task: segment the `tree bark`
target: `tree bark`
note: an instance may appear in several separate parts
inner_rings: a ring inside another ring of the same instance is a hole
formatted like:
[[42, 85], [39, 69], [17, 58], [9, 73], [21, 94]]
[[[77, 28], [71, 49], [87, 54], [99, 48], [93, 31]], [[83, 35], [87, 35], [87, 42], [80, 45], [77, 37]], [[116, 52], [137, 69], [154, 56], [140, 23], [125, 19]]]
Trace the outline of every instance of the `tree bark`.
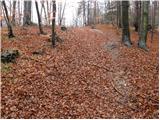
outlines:
[[31, 11], [32, 1], [24, 1], [24, 14], [23, 21], [23, 25], [31, 25], [32, 21], [31, 23]]
[[39, 28], [40, 34], [44, 34], [44, 32], [42, 28], [41, 19], [38, 6], [38, 2], [36, 0], [35, 2], [36, 8], [38, 19]]
[[55, 28], [55, 24], [56, 10], [56, 2], [57, 1], [53, 0], [53, 10], [52, 23], [52, 46], [55, 47], [56, 45], [56, 37]]
[[5, 1], [2, 1], [2, 2], [4, 8], [6, 19], [6, 21], [8, 29], [8, 37], [11, 38], [15, 37], [13, 33], [13, 32], [10, 20], [8, 14], [8, 12]]
[[147, 31], [148, 24], [148, 20], [149, 6], [149, 1], [142, 1], [141, 16], [140, 32], [139, 41], [138, 42], [138, 46], [143, 49], [148, 51], [148, 49], [146, 45], [147, 37], [148, 29]]
[[122, 37], [122, 41], [126, 46], [130, 47], [131, 45], [130, 35], [129, 28], [129, 19], [128, 14], [129, 2], [127, 1], [122, 1], [122, 18], [123, 30]]

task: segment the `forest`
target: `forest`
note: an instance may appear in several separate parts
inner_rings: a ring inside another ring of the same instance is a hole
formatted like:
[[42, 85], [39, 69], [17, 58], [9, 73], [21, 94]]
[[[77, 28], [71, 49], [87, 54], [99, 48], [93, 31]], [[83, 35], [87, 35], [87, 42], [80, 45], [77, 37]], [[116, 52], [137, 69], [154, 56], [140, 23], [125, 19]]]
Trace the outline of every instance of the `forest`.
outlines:
[[6, 119], [159, 119], [159, 0], [138, 1], [126, 0], [127, 1], [109, 0], [0, 0], [0, 17], [1, 61], [1, 118]]

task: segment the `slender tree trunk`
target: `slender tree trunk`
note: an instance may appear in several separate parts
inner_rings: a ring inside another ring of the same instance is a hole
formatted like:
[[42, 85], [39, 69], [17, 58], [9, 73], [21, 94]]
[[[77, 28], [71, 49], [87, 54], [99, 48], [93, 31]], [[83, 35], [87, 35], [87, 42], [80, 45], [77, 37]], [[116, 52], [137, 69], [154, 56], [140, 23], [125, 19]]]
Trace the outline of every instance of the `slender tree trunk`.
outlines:
[[118, 13], [117, 17], [118, 15], [118, 27], [121, 28], [122, 28], [122, 19], [121, 21], [122, 15], [121, 14], [122, 12], [121, 1], [117, 1], [118, 5], [118, 9], [117, 7], [118, 11], [117, 13]]
[[88, 0], [88, 4], [87, 8], [88, 6], [87, 15], [87, 21], [88, 23], [86, 24], [90, 25], [90, 15], [89, 17], [90, 13], [90, 4]]
[[47, 8], [48, 20], [49, 26], [50, 24], [50, 10], [48, 1], [46, 1], [47, 3]]
[[156, 5], [157, 7], [156, 2], [155, 0], [153, 3], [152, 1], [152, 16], [151, 20], [152, 18], [152, 23], [151, 36], [151, 44], [153, 42], [153, 38], [155, 26], [155, 22], [156, 10]]
[[52, 23], [52, 46], [55, 47], [56, 45], [56, 35], [55, 28], [55, 24], [56, 10], [56, 2], [57, 1], [53, 0], [53, 10]]
[[94, 24], [96, 24], [96, 15], [97, 17], [96, 12], [96, 1], [94, 1]]
[[36, 9], [38, 18], [38, 22], [39, 26], [40, 34], [44, 34], [44, 32], [42, 28], [41, 19], [38, 6], [38, 2], [36, 1], [35, 0]]
[[46, 24], [47, 22], [47, 16], [46, 9], [44, 3], [44, 1], [42, 1], [41, 5], [42, 3], [42, 7], [44, 11], [45, 18]]
[[12, 0], [10, 0], [9, 3], [10, 7], [9, 5], [9, 14], [10, 12], [9, 17], [13, 16], [12, 15]]
[[12, 13], [13, 11], [12, 16], [12, 25], [15, 25], [15, 20], [16, 8], [16, 1], [13, 1], [13, 9]]
[[61, 27], [62, 23], [63, 18], [66, 5], [66, 0], [65, 1], [65, 2], [62, 13], [60, 21], [60, 25]]
[[126, 46], [130, 47], [131, 45], [130, 35], [129, 28], [129, 19], [128, 15], [129, 1], [122, 1], [122, 16], [123, 30], [122, 37], [122, 41]]
[[120, 22], [121, 18], [121, 13], [120, 15], [121, 11], [120, 6], [120, 1], [115, 2], [117, 3], [117, 24], [118, 28], [121, 28], [121, 22], [120, 24], [121, 20]]
[[143, 49], [148, 51], [148, 49], [146, 45], [147, 37], [148, 29], [147, 31], [148, 24], [148, 20], [149, 6], [149, 1], [142, 1], [141, 16], [141, 21], [140, 30], [140, 34], [138, 44], [139, 47]]
[[4, 9], [6, 18], [6, 22], [8, 27], [8, 37], [10, 38], [15, 37], [13, 33], [13, 32], [10, 20], [8, 14], [8, 12], [5, 1], [3, 0], [2, 2]]
[[85, 12], [85, 1], [84, 0], [82, 1], [83, 3], [83, 25], [85, 26], [86, 25]]
[[141, 15], [142, 17], [141, 13], [142, 5], [141, 1], [138, 1], [139, 5], [138, 3], [139, 6], [137, 16], [138, 14], [137, 20], [138, 18], [138, 33], [140, 36], [140, 31], [141, 19]]
[[19, 18], [18, 22], [19, 26], [21, 22], [21, 18], [20, 5], [20, 1], [18, 1], [18, 20]]
[[32, 21], [31, 23], [31, 11], [32, 1], [24, 1], [24, 14], [23, 21], [23, 25], [31, 25]]
[[60, 20], [62, 16], [61, 17], [62, 9], [62, 2], [59, 2], [58, 5], [58, 23], [60, 26]]
[[140, 21], [139, 23], [140, 18], [139, 20], [140, 14], [140, 10], [141, 12], [140, 8], [141, 10], [140, 1], [135, 1], [135, 16], [134, 23], [135, 31], [138, 32], [139, 30]]

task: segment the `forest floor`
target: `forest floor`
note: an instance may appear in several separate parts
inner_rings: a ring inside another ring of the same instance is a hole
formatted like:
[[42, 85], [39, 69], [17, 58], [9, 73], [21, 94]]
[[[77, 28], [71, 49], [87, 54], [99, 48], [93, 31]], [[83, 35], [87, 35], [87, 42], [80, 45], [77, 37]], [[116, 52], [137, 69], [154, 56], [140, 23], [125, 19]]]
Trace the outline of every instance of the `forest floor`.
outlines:
[[[138, 36], [136, 32], [131, 31], [131, 39], [133, 42], [132, 48], [128, 48], [121, 44], [121, 35], [119, 31], [110, 25], [97, 25], [95, 30], [89, 27], [79, 28], [69, 28], [66, 33], [57, 28], [57, 34], [65, 41], [57, 44], [56, 48], [52, 48], [51, 43], [47, 35], [38, 35], [38, 27], [18, 28], [14, 28], [16, 37], [8, 41], [7, 34], [7, 30], [2, 30], [2, 51], [9, 49], [17, 49], [21, 52], [20, 56], [15, 63], [2, 64], [1, 73], [1, 79], [2, 83], [1, 88], [1, 117], [4, 118], [129, 118], [158, 118], [159, 114], [159, 80], [158, 76], [159, 72], [159, 47], [159, 40], [158, 31], [156, 32], [152, 43], [150, 41], [150, 34], [148, 37], [148, 42], [147, 44], [150, 51], [148, 52], [138, 48], [137, 45]], [[42, 54], [36, 55], [32, 53], [35, 51], [41, 51]], [[50, 28], [45, 28], [46, 33], [51, 33]]]

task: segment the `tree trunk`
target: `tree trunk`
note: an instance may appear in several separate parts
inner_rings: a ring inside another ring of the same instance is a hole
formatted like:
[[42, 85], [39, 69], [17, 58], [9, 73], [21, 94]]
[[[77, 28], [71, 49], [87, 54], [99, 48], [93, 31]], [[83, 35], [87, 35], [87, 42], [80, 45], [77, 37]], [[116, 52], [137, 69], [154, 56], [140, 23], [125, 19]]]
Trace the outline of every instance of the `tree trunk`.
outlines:
[[129, 2], [127, 1], [122, 1], [122, 18], [123, 30], [122, 37], [122, 41], [126, 46], [130, 47], [131, 45], [130, 35], [129, 28], [129, 19], [128, 14]]
[[32, 1], [24, 1], [24, 14], [23, 21], [23, 25], [31, 25], [32, 21], [31, 23], [31, 11]]
[[94, 1], [94, 24], [96, 24], [96, 15], [97, 17], [96, 12], [97, 12], [96, 7], [96, 1]]
[[47, 3], [47, 9], [48, 21], [49, 26], [50, 24], [50, 12], [49, 3], [48, 2], [50, 1], [46, 1]]
[[53, 10], [52, 23], [52, 46], [55, 47], [56, 45], [56, 37], [55, 28], [55, 24], [56, 10], [56, 2], [57, 1], [53, 0]]
[[61, 27], [62, 23], [63, 18], [66, 5], [66, 0], [65, 1], [65, 2], [62, 13], [60, 20], [60, 25]]
[[58, 5], [58, 23], [60, 26], [60, 22], [62, 10], [62, 2], [59, 2]]
[[10, 38], [15, 37], [13, 33], [13, 32], [10, 20], [8, 14], [8, 12], [5, 1], [2, 1], [3, 6], [4, 8], [6, 19], [6, 21], [8, 29], [8, 37]]
[[135, 1], [135, 18], [134, 23], [135, 31], [138, 32], [139, 31], [139, 27], [140, 23], [139, 25], [140, 21], [139, 23], [140, 11], [141, 11], [140, 8], [140, 1]]
[[82, 1], [83, 3], [83, 25], [86, 26], [86, 18], [85, 15], [86, 17], [85, 12], [85, 1], [84, 0]]
[[44, 3], [46, 1], [41, 1], [42, 10], [44, 10], [45, 20], [47, 24], [47, 16], [46, 9]]
[[152, 23], [151, 36], [151, 42], [153, 42], [153, 38], [155, 26], [155, 23], [156, 11], [157, 8], [156, 1], [153, 1], [152, 4], [152, 14], [151, 12], [152, 16], [151, 20], [152, 18]]
[[15, 20], [16, 8], [16, 1], [13, 1], [13, 9], [12, 13], [13, 11], [12, 16], [12, 25], [15, 25]]
[[120, 29], [122, 26], [122, 25], [121, 22], [122, 24], [121, 17], [122, 17], [121, 14], [121, 1], [117, 1], [117, 25]]
[[19, 18], [18, 22], [19, 26], [21, 23], [21, 16], [20, 5], [20, 1], [18, 1], [18, 20]]
[[39, 26], [40, 34], [44, 34], [41, 23], [41, 19], [38, 6], [38, 2], [36, 1], [35, 0], [36, 9], [38, 18], [38, 22]]
[[146, 44], [147, 38], [148, 29], [147, 31], [148, 24], [148, 20], [149, 6], [149, 1], [142, 1], [141, 16], [140, 32], [139, 41], [138, 42], [138, 46], [143, 49], [148, 51]]
[[88, 6], [87, 10], [88, 8], [87, 13], [87, 24], [90, 25], [90, 15], [89, 17], [90, 13], [90, 5], [88, 0], [88, 3], [87, 8]]

